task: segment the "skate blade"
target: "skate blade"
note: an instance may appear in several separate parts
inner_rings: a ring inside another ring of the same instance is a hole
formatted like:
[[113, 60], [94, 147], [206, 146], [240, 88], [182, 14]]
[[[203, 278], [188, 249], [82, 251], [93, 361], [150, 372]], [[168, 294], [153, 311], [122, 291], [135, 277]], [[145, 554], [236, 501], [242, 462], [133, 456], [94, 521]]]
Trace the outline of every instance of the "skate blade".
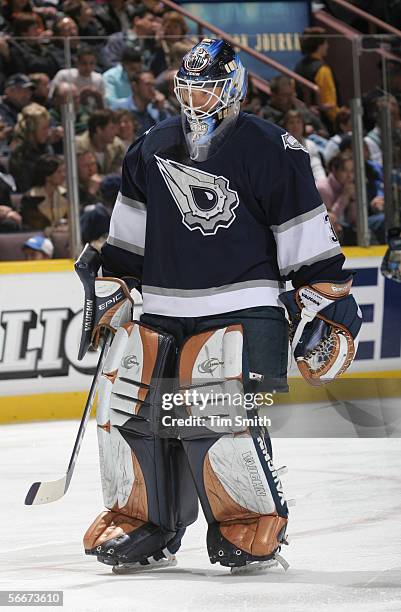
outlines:
[[158, 569], [169, 567], [173, 567], [177, 565], [177, 561], [175, 557], [168, 559], [161, 559], [157, 561], [153, 560], [147, 565], [142, 565], [138, 562], [121, 564], [113, 566], [112, 571], [113, 573], [118, 575], [131, 574], [142, 573], [147, 572]]
[[279, 565], [278, 561], [274, 560], [268, 560], [264, 561], [257, 561], [248, 563], [245, 565], [231, 568], [231, 575], [250, 575], [259, 574], [269, 570]]

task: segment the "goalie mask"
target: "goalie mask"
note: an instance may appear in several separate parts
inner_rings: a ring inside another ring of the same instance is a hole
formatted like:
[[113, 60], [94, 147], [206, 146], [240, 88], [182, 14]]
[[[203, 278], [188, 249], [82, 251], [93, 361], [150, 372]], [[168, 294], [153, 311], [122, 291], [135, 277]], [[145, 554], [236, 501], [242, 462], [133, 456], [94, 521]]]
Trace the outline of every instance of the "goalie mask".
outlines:
[[175, 85], [174, 90], [182, 110], [184, 131], [191, 158], [201, 162], [213, 153], [234, 125], [239, 112], [240, 101], [244, 99], [247, 87], [246, 82], [246, 72], [238, 55], [231, 46], [223, 40], [205, 39], [194, 46], [188, 54], [184, 56], [182, 64], [175, 78]]

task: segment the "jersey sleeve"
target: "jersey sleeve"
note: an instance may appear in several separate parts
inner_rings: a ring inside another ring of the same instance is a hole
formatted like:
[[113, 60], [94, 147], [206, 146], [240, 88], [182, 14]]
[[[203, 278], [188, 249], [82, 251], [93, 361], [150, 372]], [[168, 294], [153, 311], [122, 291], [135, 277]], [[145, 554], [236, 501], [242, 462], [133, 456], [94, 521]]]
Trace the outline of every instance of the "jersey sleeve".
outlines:
[[319, 280], [343, 280], [349, 277], [349, 272], [343, 272], [342, 267], [345, 260], [325, 206], [317, 190], [311, 168], [309, 155], [295, 138], [286, 133], [276, 135], [276, 142], [266, 150], [274, 151], [265, 155], [263, 172], [258, 173], [258, 183], [259, 198], [265, 213], [266, 222], [275, 239], [277, 252], [277, 262], [282, 280], [291, 280], [295, 288]]
[[145, 241], [147, 209], [146, 204], [146, 176], [145, 167], [142, 156], [142, 147], [145, 134], [129, 148], [123, 163], [121, 185], [111, 217], [109, 235], [106, 243], [101, 249], [102, 265], [104, 275], [120, 276], [134, 276], [141, 280], [142, 275]]

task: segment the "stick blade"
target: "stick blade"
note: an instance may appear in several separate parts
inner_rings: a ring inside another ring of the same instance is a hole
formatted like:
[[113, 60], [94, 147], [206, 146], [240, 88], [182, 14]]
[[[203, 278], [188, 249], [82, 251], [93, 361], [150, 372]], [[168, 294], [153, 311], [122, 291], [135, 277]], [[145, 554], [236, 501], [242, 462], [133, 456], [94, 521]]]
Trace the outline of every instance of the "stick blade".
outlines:
[[32, 484], [25, 498], [25, 505], [35, 505], [51, 503], [63, 497], [69, 485], [66, 486], [67, 476], [65, 476], [60, 479], [54, 481], [42, 482], [36, 482]]

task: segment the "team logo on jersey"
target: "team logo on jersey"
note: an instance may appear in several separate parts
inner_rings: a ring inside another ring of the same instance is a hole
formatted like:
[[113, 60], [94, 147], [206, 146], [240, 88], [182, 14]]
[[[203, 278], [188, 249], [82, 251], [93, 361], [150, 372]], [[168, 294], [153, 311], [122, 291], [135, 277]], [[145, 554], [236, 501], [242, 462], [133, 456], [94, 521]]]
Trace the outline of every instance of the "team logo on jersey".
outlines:
[[204, 236], [216, 234], [218, 228], [228, 228], [236, 217], [234, 210], [239, 204], [239, 198], [237, 192], [229, 188], [229, 180], [222, 176], [218, 176], [169, 160], [159, 158], [155, 155], [158, 167], [171, 194], [182, 215], [182, 222], [190, 231], [199, 230]]
[[287, 132], [286, 133], [281, 135], [281, 136], [283, 143], [285, 149], [288, 148], [295, 150], [302, 150], [306, 153], [309, 154], [308, 150], [293, 136]]
[[211, 62], [212, 58], [208, 51], [204, 48], [201, 47], [186, 55], [184, 59], [184, 67], [188, 72], [195, 73], [199, 73]]

